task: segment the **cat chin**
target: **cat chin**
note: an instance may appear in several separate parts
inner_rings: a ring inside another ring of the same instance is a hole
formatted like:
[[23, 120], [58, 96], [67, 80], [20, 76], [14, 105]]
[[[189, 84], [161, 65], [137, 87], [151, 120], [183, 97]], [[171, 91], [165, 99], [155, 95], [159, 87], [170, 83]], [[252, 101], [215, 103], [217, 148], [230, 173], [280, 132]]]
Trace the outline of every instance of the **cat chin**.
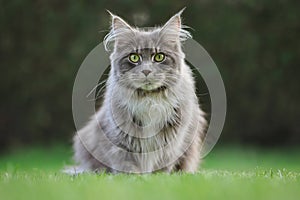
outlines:
[[140, 87], [138, 88], [146, 91], [150, 91], [158, 89], [160, 86], [161, 85], [153, 84], [145, 84]]

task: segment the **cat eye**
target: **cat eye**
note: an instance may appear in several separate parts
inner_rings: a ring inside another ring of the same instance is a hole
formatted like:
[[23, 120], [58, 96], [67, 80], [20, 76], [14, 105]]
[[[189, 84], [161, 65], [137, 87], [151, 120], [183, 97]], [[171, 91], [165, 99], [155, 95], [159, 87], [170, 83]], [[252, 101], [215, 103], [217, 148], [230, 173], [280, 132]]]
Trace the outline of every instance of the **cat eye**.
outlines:
[[154, 61], [156, 62], [160, 62], [164, 61], [165, 57], [165, 54], [163, 53], [156, 53], [153, 58]]
[[133, 53], [129, 55], [129, 60], [134, 63], [138, 63], [140, 60], [140, 56], [138, 54], [134, 53]]

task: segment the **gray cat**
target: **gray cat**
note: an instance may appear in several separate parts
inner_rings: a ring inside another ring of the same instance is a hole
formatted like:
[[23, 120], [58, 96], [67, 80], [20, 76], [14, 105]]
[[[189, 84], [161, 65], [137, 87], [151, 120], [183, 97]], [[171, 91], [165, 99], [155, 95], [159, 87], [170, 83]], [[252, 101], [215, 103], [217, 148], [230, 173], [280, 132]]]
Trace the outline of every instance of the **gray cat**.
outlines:
[[185, 55], [182, 50], [182, 42], [191, 37], [190, 33], [183, 29], [181, 22], [181, 11], [176, 14], [162, 27], [142, 29], [130, 26], [121, 18], [112, 14], [112, 23], [111, 30], [105, 38], [104, 43], [107, 50], [112, 42], [114, 51], [110, 54], [111, 68], [106, 85], [103, 104], [87, 125], [76, 133], [74, 140], [74, 160], [79, 163], [78, 172], [91, 171], [116, 173], [120, 172], [131, 173], [148, 173], [161, 171], [166, 172], [181, 171], [193, 173], [197, 171], [200, 160], [200, 150], [205, 135], [206, 121], [204, 117], [204, 112], [200, 109], [195, 91], [194, 82], [191, 70], [185, 62]]

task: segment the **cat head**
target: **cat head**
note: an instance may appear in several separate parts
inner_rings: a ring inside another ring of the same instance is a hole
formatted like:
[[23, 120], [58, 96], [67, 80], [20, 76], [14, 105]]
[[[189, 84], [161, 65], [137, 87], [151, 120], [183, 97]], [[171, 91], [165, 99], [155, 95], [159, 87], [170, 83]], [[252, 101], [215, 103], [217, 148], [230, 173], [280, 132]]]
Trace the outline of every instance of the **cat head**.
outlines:
[[184, 28], [181, 22], [181, 13], [184, 11], [182, 10], [173, 16], [161, 27], [147, 28], [139, 28], [131, 26], [120, 17], [110, 13], [112, 18], [112, 23], [110, 32], [105, 36], [104, 43], [105, 47], [109, 52], [109, 47], [112, 42], [113, 46], [113, 50], [110, 56], [111, 64], [111, 74], [120, 85], [129, 89], [146, 92], [154, 92], [163, 90], [171, 87], [177, 82], [180, 77], [181, 68], [184, 61], [184, 54], [181, 47], [183, 41], [191, 37], [190, 33], [182, 28]]

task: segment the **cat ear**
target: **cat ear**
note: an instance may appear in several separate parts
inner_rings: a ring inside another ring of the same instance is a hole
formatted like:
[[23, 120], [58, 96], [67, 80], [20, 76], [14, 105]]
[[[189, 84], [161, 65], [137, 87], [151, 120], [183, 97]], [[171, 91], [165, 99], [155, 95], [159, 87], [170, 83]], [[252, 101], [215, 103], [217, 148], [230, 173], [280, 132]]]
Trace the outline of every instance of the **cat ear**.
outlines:
[[163, 29], [170, 29], [174, 31], [178, 31], [179, 32], [181, 28], [181, 15], [184, 10], [186, 9], [184, 8], [181, 10], [169, 19], [162, 28]]
[[127, 30], [132, 30], [132, 27], [120, 17], [111, 13], [108, 9], [107, 12], [111, 15], [112, 19], [111, 24], [112, 30], [116, 31], [120, 29], [124, 30], [129, 29]]
[[109, 11], [107, 9], [107, 11], [111, 16], [112, 19], [111, 24], [111, 29], [109, 33], [104, 37], [104, 46], [106, 51], [110, 51], [110, 47], [109, 49], [110, 44], [114, 42], [114, 46], [115, 45], [128, 42], [129, 37], [130, 38], [133, 38], [132, 34], [136, 33], [135, 32], [133, 28], [121, 18], [118, 16], [113, 14]]
[[182, 10], [181, 10], [169, 19], [161, 29], [161, 34], [166, 36], [169, 40], [176, 40], [183, 41], [187, 39], [192, 37], [190, 33], [182, 28], [186, 28], [188, 26], [183, 26], [181, 20], [181, 15], [185, 9], [184, 7]]

